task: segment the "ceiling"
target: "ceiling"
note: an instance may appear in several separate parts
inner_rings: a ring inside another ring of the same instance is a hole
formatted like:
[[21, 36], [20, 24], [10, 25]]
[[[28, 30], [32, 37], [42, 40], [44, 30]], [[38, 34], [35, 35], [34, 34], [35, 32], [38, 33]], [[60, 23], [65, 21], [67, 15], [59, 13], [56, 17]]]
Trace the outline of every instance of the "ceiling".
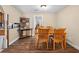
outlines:
[[60, 11], [61, 10], [67, 6], [65, 5], [46, 5], [46, 7], [44, 8], [40, 7], [40, 5], [15, 5], [13, 6], [22, 12], [25, 13], [31, 12], [34, 13], [32, 12], [36, 13], [34, 12], [39, 13], [47, 13], [45, 12], [52, 13], [56, 13]]

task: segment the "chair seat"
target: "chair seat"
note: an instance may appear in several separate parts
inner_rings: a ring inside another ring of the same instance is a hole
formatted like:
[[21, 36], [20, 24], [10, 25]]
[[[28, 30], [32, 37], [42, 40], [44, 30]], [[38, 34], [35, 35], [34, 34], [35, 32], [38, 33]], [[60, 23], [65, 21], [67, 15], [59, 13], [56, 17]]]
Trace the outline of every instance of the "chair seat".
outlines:
[[59, 43], [63, 42], [63, 39], [53, 39], [54, 42]]

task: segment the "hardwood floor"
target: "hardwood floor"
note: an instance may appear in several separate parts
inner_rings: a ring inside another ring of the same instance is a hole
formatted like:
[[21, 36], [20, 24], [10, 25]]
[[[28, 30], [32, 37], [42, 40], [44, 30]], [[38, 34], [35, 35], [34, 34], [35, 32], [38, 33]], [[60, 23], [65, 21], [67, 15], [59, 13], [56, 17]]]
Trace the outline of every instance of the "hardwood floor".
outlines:
[[59, 47], [58, 46], [56, 50], [54, 50], [52, 48], [52, 46], [49, 47], [51, 48], [47, 50], [46, 47], [47, 46], [43, 43], [44, 44], [40, 45], [40, 49], [36, 49], [35, 47], [35, 43], [34, 39], [36, 38], [30, 37], [24, 39], [20, 39], [15, 42], [11, 45], [10, 46], [10, 47], [3, 50], [2, 53], [78, 53], [79, 51], [69, 45], [68, 44], [66, 49], [62, 49]]

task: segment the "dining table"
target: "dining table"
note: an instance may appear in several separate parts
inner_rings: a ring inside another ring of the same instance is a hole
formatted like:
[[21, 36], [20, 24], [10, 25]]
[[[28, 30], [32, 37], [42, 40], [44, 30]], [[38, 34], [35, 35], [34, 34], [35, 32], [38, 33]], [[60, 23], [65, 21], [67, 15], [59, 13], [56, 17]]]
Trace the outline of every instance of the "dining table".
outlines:
[[[49, 30], [48, 34], [49, 32], [49, 37], [52, 36], [54, 35], [54, 28], [50, 27], [52, 28], [46, 27], [41, 27], [37, 29], [39, 29]], [[66, 33], [65, 31], [63, 43], [63, 48], [66, 48]], [[38, 34], [38, 31], [35, 33]], [[51, 37], [52, 39], [53, 41], [53, 37]], [[49, 39], [48, 37], [48, 42], [49, 40]]]

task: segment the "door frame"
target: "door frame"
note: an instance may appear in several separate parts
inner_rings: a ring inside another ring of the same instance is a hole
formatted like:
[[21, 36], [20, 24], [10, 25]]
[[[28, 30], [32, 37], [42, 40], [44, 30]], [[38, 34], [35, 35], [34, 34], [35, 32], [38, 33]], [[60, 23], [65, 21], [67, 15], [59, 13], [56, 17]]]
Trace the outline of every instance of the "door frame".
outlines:
[[7, 28], [7, 47], [9, 47], [9, 27], [8, 29], [9, 21], [9, 14], [7, 14], [7, 22], [6, 20], [7, 24], [6, 22]]

